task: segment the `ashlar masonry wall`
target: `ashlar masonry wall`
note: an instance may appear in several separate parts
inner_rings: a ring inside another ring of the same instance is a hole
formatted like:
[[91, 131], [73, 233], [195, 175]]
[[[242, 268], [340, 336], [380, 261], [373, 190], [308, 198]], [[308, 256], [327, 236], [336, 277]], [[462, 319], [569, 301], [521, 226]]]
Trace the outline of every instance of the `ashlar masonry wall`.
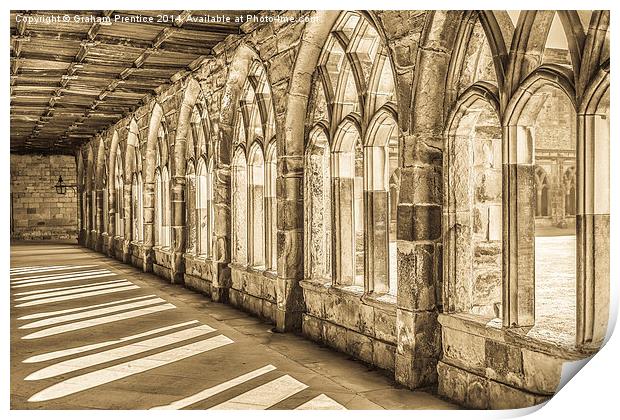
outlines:
[[52, 155], [20, 155], [12, 154], [10, 159], [11, 189], [11, 239], [25, 240], [66, 239], [77, 239], [78, 228], [77, 224], [78, 218], [77, 196], [74, 190], [68, 187], [66, 195], [57, 194], [54, 186], [58, 180], [58, 176], [62, 176], [65, 184], [76, 184], [76, 165], [74, 156]]

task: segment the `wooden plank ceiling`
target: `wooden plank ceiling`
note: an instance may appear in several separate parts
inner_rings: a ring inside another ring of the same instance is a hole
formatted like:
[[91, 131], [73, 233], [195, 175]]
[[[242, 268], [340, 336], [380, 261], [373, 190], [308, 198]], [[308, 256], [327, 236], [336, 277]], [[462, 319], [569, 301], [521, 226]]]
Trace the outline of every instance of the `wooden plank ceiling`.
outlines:
[[[11, 100], [10, 119], [11, 153], [71, 153], [89, 139], [138, 107], [160, 86], [170, 82], [170, 77], [180, 71], [190, 69], [211, 54], [212, 48], [230, 34], [241, 34], [240, 24], [233, 17], [247, 15], [250, 11], [140, 11], [11, 11], [11, 67], [10, 88]], [[119, 23], [74, 22], [74, 16], [121, 17], [135, 20], [136, 16], [155, 16], [164, 14], [179, 16], [176, 20], [166, 23]], [[27, 15], [41, 17], [70, 15], [72, 22], [40, 23], [16, 22], [16, 15]], [[203, 23], [196, 16], [231, 16], [231, 23]]]

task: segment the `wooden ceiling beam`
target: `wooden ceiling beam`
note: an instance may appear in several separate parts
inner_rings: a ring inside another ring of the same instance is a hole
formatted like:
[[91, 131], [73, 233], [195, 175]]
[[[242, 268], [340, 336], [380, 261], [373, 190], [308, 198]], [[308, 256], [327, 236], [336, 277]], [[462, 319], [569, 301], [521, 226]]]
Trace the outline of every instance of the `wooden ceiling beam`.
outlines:
[[[19, 37], [23, 37], [26, 31], [27, 27], [27, 22], [26, 24], [27, 19], [21, 19], [17, 24], [17, 34]], [[11, 43], [13, 49], [13, 53], [14, 57], [19, 58], [22, 52], [22, 46], [23, 42], [19, 40], [15, 40], [17, 41]], [[19, 71], [19, 66], [20, 64], [18, 60], [12, 60], [10, 70], [12, 76], [17, 75]], [[13, 78], [11, 78], [11, 84], [13, 84]]]
[[[61, 75], [60, 86], [49, 99], [48, 106], [48, 110], [44, 112], [47, 114], [55, 107], [57, 101], [62, 97], [62, 93], [68, 82], [80, 66], [90, 49], [94, 45], [92, 41], [96, 36], [101, 27], [100, 23], [95, 22], [91, 26], [85, 38], [81, 41], [79, 50], [68, 67], [64, 76]], [[41, 119], [36, 124], [31, 137], [35, 137], [40, 133], [40, 128], [46, 124], [49, 120], [45, 119]], [[101, 17], [109, 17], [113, 11], [104, 11], [101, 15]], [[20, 35], [24, 35], [24, 33], [20, 33]]]
[[134, 72], [138, 69], [142, 68], [147, 59], [152, 55], [158, 53], [161, 45], [171, 36], [177, 31], [179, 31], [181, 27], [191, 15], [191, 11], [184, 11], [179, 14], [179, 18], [175, 20], [172, 26], [164, 27], [154, 39], [149, 47], [145, 48], [141, 54], [135, 59], [132, 66], [129, 66], [119, 73], [116, 80], [112, 81], [106, 88], [102, 90], [90, 107], [90, 110], [94, 110], [103, 102], [110, 92], [114, 91], [119, 84], [130, 76]]
[[[79, 43], [83, 42], [83, 35], [72, 33], [59, 33], [37, 32], [30, 31], [23, 35], [16, 34], [11, 36], [12, 45], [28, 43], [47, 42], [54, 42]], [[141, 50], [151, 47], [152, 43], [148, 41], [120, 37], [106, 36], [99, 35], [97, 38], [90, 41], [92, 47], [102, 47], [117, 48], [121, 47]], [[205, 46], [205, 42], [199, 41], [195, 41], [191, 44], [187, 42], [179, 43], [173, 43], [167, 42], [161, 49], [166, 52], [175, 53], [189, 54], [201, 56], [208, 56], [212, 54], [212, 48]], [[213, 40], [213, 44], [220, 42], [217, 40]]]
[[[165, 24], [109, 24], [94, 22], [89, 25], [59, 25], [57, 31], [39, 30], [24, 21], [13, 25], [11, 32], [11, 72], [10, 77], [11, 115], [11, 150], [70, 150], [129, 114], [182, 75], [194, 69], [213, 54], [212, 48], [230, 34], [240, 34], [239, 25], [212, 25], [192, 20], [192, 11], [174, 11], [177, 18]], [[115, 13], [131, 16], [133, 12], [105, 11], [99, 15], [112, 17]], [[71, 11], [72, 14], [92, 15], [93, 12]]]

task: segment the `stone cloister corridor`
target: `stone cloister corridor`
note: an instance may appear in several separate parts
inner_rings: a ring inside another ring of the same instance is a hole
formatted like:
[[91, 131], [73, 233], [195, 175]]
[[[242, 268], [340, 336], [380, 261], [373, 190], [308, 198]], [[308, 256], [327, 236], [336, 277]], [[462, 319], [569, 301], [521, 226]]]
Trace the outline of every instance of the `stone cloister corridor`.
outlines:
[[11, 11], [11, 406], [20, 409], [98, 408], [121, 409], [494, 409], [530, 407], [549, 400], [558, 389], [563, 363], [588, 358], [599, 350], [607, 331], [610, 295], [610, 68], [609, 11], [171, 11], [164, 22], [158, 11], [74, 11], [75, 19], [56, 23], [54, 11]]
[[[13, 350], [12, 377], [12, 408], [17, 409], [295, 409], [455, 409], [454, 405], [422, 391], [414, 392], [395, 386], [392, 380], [373, 369], [295, 335], [273, 333], [271, 325], [227, 305], [215, 303], [178, 285], [172, 285], [153, 275], [70, 243], [19, 242], [12, 247], [12, 292], [13, 311], [11, 345]], [[48, 267], [43, 276], [37, 267]]]

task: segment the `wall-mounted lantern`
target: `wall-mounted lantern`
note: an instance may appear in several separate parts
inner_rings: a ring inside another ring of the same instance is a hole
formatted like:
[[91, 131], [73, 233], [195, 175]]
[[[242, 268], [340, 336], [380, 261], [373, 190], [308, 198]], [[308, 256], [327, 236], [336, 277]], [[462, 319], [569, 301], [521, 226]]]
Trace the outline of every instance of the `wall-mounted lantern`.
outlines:
[[66, 194], [67, 190], [67, 188], [71, 188], [72, 190], [77, 188], [77, 185], [69, 184], [65, 184], [62, 178], [62, 176], [59, 176], [58, 180], [54, 187], [56, 190], [57, 194], [61, 194], [62, 195]]

